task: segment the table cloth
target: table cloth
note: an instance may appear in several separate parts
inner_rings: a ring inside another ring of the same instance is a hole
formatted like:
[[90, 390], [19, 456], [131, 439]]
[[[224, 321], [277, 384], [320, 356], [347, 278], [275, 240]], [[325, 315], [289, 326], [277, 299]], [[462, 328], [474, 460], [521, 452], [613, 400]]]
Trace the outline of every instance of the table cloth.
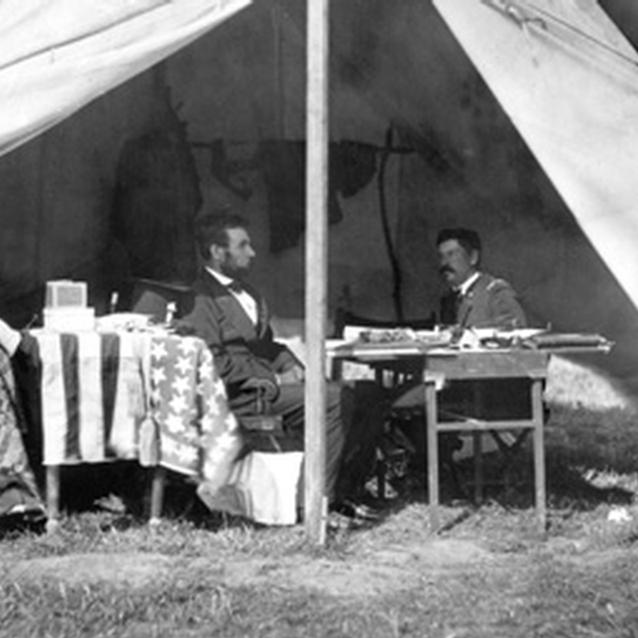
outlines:
[[[200, 498], [212, 509], [220, 509], [245, 516], [266, 524], [293, 524], [296, 519], [295, 501], [302, 454], [263, 455], [251, 453], [236, 461], [243, 444], [237, 420], [228, 407], [225, 387], [215, 368], [211, 353], [201, 339], [190, 336], [179, 336], [162, 331], [76, 332], [67, 334], [34, 329], [31, 334], [37, 342], [37, 357], [41, 366], [41, 405], [43, 440], [43, 463], [50, 467], [80, 463], [97, 463], [118, 459], [138, 459], [143, 466], [159, 465], [196, 479]], [[58, 494], [57, 485], [51, 493]]]

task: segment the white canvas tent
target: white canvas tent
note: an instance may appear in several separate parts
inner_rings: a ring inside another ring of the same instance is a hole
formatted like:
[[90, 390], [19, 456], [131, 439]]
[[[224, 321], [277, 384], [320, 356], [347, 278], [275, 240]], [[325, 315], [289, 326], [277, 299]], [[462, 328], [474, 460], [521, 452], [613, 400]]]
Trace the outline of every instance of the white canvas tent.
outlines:
[[[632, 180], [621, 178], [620, 165], [631, 171], [631, 122], [634, 66], [610, 52], [597, 54], [595, 66], [582, 65], [582, 35], [568, 38], [571, 49], [551, 42], [533, 11], [547, 11], [633, 60], [636, 55], [596, 3], [583, 0], [487, 3], [471, 0], [437, 3], [450, 29], [426, 1], [351, 0], [332, 4], [331, 137], [383, 146], [386, 129], [392, 124], [400, 144], [414, 147], [416, 154], [391, 156], [386, 177], [389, 210], [403, 281], [402, 295], [408, 317], [434, 309], [439, 291], [431, 246], [439, 226], [461, 223], [479, 228], [486, 242], [486, 266], [513, 280], [535, 322], [563, 329], [600, 331], [619, 342], [613, 359], [621, 376], [632, 376], [638, 359], [635, 269], [631, 247], [636, 230], [631, 208]], [[88, 102], [191, 41], [246, 3], [222, 2], [103, 2], [105, 9], [86, 11], [88, 42], [100, 44], [95, 57], [70, 55], [80, 38], [81, 2], [38, 3], [39, 11], [2, 0], [3, 28], [13, 39], [15, 49], [3, 48], [2, 73], [2, 148], [15, 149], [0, 161], [0, 212], [4, 228], [0, 257], [2, 310], [5, 316], [27, 319], [38, 306], [37, 297], [23, 297], [48, 278], [105, 271], [100, 257], [109, 245], [110, 200], [118, 154], [126, 138], [143, 130], [152, 110], [154, 78], [146, 73], [107, 94], [37, 139], [33, 137]], [[304, 2], [261, 0], [166, 61], [166, 80], [192, 141], [220, 140], [243, 161], [263, 139], [296, 141], [304, 139]], [[345, 288], [356, 311], [391, 318], [392, 280], [383, 242], [374, 180], [351, 199], [342, 199], [343, 220], [330, 228], [330, 312]], [[268, 250], [268, 225], [263, 221], [266, 198], [254, 168], [244, 176], [253, 187], [253, 197], [244, 200], [225, 194], [253, 219], [263, 268], [255, 275], [281, 314], [301, 316], [303, 283], [300, 247], [274, 254]], [[207, 151], [194, 149], [205, 201], [221, 189], [209, 172]], [[112, 45], [98, 35], [108, 23], [121, 32], [126, 64], [114, 64]], [[509, 120], [475, 73], [475, 64], [544, 169], [542, 173]], [[590, 147], [603, 143], [602, 150], [583, 155], [576, 141], [581, 137]], [[38, 62], [46, 62], [43, 74], [14, 72], [11, 67], [29, 69]], [[558, 129], [575, 144], [551, 144]], [[61, 89], [77, 78], [80, 87], [76, 95]], [[58, 61], [62, 73], [50, 73], [50, 63]], [[516, 10], [532, 19], [517, 23]], [[164, 16], [151, 30], [150, 16]], [[613, 11], [618, 3], [608, 0], [602, 5]], [[622, 27], [638, 17], [630, 12]], [[579, 77], [576, 100], [572, 82]], [[458, 48], [457, 36], [470, 58]]]
[[461, 0], [437, 0], [436, 5], [573, 213], [581, 227], [634, 303], [638, 307], [638, 204], [634, 175], [638, 162], [638, 55], [609, 18], [593, 0], [502, 1], [472, 2]]
[[196, 39], [248, 4], [251, 0], [223, 0], [211, 1], [183, 0], [167, 2], [163, 0], [109, 1], [85, 3], [69, 0], [21, 2], [17, 0], [1, 0], [0, 5], [0, 87], [1, 104], [0, 111], [0, 155], [8, 152], [35, 137], [71, 115], [89, 102], [167, 57]]

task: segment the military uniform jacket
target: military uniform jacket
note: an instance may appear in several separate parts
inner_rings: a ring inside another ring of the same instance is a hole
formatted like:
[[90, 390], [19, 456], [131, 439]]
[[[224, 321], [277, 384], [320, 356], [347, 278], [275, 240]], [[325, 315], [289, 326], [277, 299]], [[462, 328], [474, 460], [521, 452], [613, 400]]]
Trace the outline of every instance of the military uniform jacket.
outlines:
[[441, 322], [445, 324], [455, 324], [467, 327], [521, 328], [526, 326], [526, 318], [515, 292], [508, 282], [486, 273], [480, 273], [478, 278], [466, 293], [459, 298], [456, 292], [452, 292], [441, 299]]

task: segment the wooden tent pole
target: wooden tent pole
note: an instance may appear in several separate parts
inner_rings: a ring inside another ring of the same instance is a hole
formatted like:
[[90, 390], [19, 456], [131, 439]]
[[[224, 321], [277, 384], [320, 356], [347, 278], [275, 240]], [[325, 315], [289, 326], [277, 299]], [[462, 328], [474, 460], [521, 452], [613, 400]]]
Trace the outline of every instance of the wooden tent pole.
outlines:
[[328, 62], [329, 0], [307, 0], [307, 96], [306, 145], [306, 216], [305, 329], [307, 356], [305, 395], [305, 440], [304, 483], [305, 529], [308, 540], [321, 545], [325, 543], [327, 503], [325, 488], [326, 478], [325, 466], [326, 452], [325, 419], [326, 408], [325, 361], [326, 316], [327, 312], [327, 207], [328, 183]]

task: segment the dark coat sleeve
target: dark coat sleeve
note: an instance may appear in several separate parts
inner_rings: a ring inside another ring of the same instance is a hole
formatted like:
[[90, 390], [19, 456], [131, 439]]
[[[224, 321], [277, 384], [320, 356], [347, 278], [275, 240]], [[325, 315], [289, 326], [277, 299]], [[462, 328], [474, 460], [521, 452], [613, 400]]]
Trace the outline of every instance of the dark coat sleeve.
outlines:
[[492, 325], [505, 328], [525, 328], [527, 323], [525, 314], [512, 287], [505, 281], [501, 279], [496, 279], [488, 286], [490, 314], [493, 318]]
[[193, 298], [191, 309], [180, 322], [193, 329], [194, 333], [205, 341], [213, 355], [215, 366], [226, 385], [228, 393], [231, 398], [246, 390], [253, 382], [259, 380], [265, 383], [270, 390], [269, 394], [276, 395], [277, 387], [275, 372], [271, 363], [262, 353], [245, 339], [210, 296], [196, 293]]
[[253, 345], [252, 350], [258, 357], [268, 360], [274, 373], [280, 374], [285, 372], [293, 367], [302, 365], [295, 355], [284, 345], [275, 341], [273, 335], [272, 330], [269, 326], [260, 340]]
[[443, 325], [454, 325], [457, 321], [457, 305], [456, 301], [457, 295], [451, 292], [441, 297], [440, 302], [440, 312], [439, 323]]

